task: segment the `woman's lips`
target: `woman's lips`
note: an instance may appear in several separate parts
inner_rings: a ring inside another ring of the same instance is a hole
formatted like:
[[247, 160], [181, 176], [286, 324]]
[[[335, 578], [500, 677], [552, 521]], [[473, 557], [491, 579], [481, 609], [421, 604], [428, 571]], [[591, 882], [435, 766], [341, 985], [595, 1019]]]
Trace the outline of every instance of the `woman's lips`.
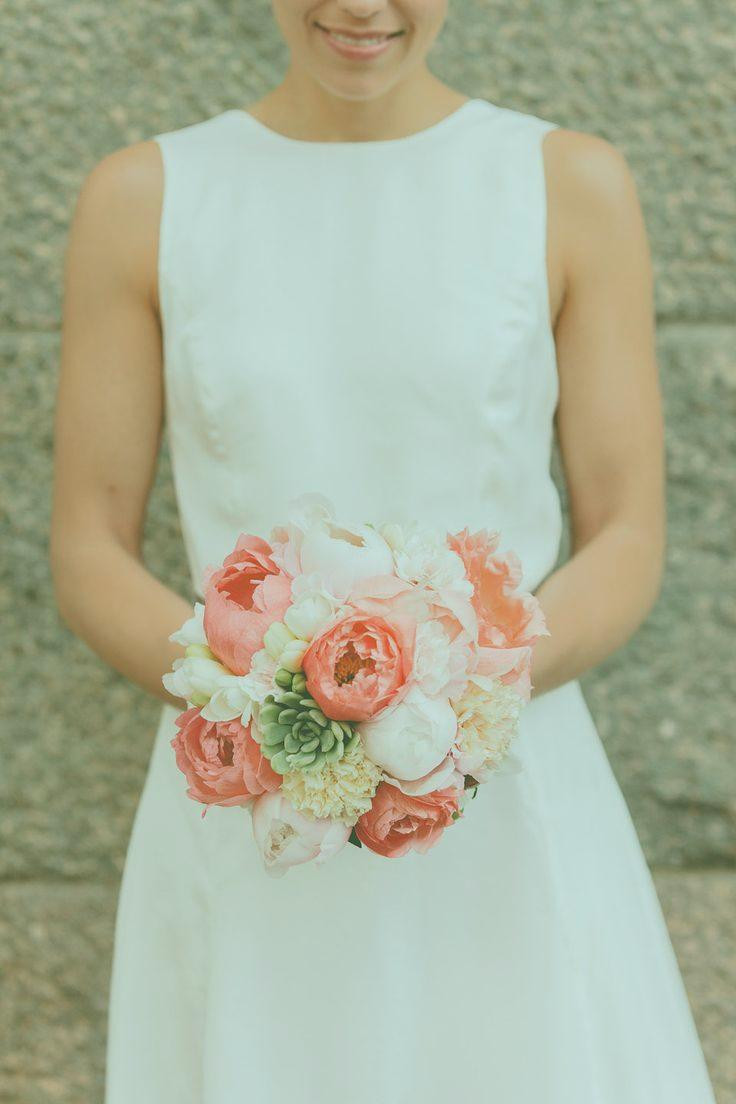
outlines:
[[344, 57], [357, 60], [371, 59], [386, 51], [389, 47], [397, 34], [392, 34], [388, 36], [381, 36], [381, 41], [377, 42], [371, 41], [370, 36], [366, 36], [366, 42], [361, 42], [357, 38], [350, 42], [318, 24], [316, 24], [326, 41], [333, 50]]

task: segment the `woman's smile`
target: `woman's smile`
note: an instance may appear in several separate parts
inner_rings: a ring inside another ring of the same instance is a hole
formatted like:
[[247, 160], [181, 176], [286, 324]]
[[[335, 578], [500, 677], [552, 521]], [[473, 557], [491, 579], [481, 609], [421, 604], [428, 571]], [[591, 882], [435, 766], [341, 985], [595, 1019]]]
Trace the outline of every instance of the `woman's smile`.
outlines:
[[335, 52], [350, 59], [361, 60], [372, 58], [384, 53], [389, 47], [393, 39], [402, 34], [401, 30], [393, 32], [370, 31], [350, 32], [329, 28], [315, 22], [315, 26], [322, 32], [325, 40]]

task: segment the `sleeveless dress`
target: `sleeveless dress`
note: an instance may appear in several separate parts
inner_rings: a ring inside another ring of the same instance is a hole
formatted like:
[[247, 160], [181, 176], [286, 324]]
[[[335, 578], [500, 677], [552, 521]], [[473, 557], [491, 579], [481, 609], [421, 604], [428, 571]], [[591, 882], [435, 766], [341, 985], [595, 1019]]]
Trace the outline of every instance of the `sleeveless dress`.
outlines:
[[[203, 807], [189, 798], [170, 745], [177, 709], [164, 704], [130, 839], [119, 896], [109, 1006], [105, 1104], [443, 1104], [456, 1099], [511, 1104], [714, 1104], [703, 1053], [648, 866], [577, 679], [525, 705], [514, 750], [522, 769], [492, 778], [431, 851], [391, 860], [348, 844], [321, 869], [308, 862], [275, 879], [265, 874], [244, 808]], [[534, 590], [555, 565], [561, 533], [561, 505], [549, 469], [558, 380], [545, 265], [546, 203], [542, 139], [557, 123], [472, 98], [438, 123], [404, 138], [364, 142], [309, 142], [281, 136], [239, 108], [157, 136], [165, 169], [159, 264], [168, 442], [192, 582], [200, 597], [203, 568], [221, 562], [242, 530], [267, 537], [299, 493], [319, 490], [349, 521], [419, 520], [451, 530], [491, 528], [522, 558], [524, 589]]]

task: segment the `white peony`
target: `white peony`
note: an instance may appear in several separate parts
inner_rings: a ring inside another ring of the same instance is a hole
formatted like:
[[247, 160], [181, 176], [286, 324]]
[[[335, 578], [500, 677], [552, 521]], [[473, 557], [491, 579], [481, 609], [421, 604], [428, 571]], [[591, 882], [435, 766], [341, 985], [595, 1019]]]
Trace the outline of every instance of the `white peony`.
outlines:
[[515, 690], [498, 679], [476, 679], [471, 676], [466, 689], [460, 697], [451, 701], [457, 717], [458, 725], [455, 759], [458, 770], [471, 775], [480, 782], [486, 782], [492, 773], [498, 771], [509, 756], [509, 748], [518, 731], [519, 716], [524, 703]]
[[393, 560], [391, 549], [373, 526], [366, 524], [344, 525], [337, 522], [333, 503], [325, 496], [316, 492], [307, 492], [290, 501], [289, 523], [284, 526], [275, 526], [271, 533], [272, 559], [291, 576], [318, 574], [324, 587], [339, 601], [345, 601], [357, 580], [393, 573]]
[[446, 757], [453, 743], [457, 729], [457, 716], [446, 698], [429, 698], [417, 685], [412, 685], [401, 701], [385, 710], [375, 720], [362, 722], [356, 725], [368, 757], [394, 778], [407, 781], [417, 780], [436, 768]]
[[357, 581], [379, 575], [393, 574], [394, 567], [391, 549], [375, 528], [369, 525], [344, 526], [332, 521], [325, 521], [311, 527], [304, 535], [301, 546], [300, 559], [303, 574], [318, 573], [334, 595], [341, 600], [346, 599]]
[[327, 497], [317, 492], [307, 492], [291, 500], [289, 504], [289, 519], [286, 525], [278, 525], [273, 527], [270, 534], [271, 558], [284, 572], [293, 578], [301, 574], [300, 551], [304, 533], [313, 525], [334, 518], [334, 506]]
[[395, 786], [404, 793], [411, 796], [420, 796], [438, 789], [453, 787], [462, 793], [464, 789], [464, 775], [457, 768], [452, 752], [445, 757], [439, 765], [427, 774], [416, 780], [408, 781], [397, 779], [384, 772], [383, 781]]
[[390, 523], [380, 528], [381, 532], [392, 548], [396, 573], [402, 578], [419, 586], [428, 585], [435, 589], [451, 586], [460, 594], [470, 597], [473, 592], [472, 584], [466, 577], [465, 566], [460, 556], [447, 546], [445, 534], [439, 530], [414, 521], [401, 525]]
[[305, 492], [290, 500], [288, 514], [290, 523], [297, 529], [304, 533], [313, 526], [333, 519], [335, 515], [334, 503], [326, 496], [319, 492]]
[[247, 805], [251, 816], [253, 835], [267, 873], [276, 877], [283, 876], [291, 866], [313, 860], [317, 866], [321, 866], [341, 850], [347, 843], [352, 828], [346, 823], [325, 818], [316, 819], [305, 815], [296, 809], [278, 789], [261, 795]]

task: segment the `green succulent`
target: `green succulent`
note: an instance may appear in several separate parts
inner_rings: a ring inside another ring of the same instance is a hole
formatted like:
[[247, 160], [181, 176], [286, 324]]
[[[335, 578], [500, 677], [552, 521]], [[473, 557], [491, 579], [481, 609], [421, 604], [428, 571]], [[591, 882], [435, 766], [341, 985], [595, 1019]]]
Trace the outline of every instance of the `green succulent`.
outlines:
[[281, 666], [273, 678], [280, 691], [266, 696], [259, 709], [258, 724], [261, 735], [261, 749], [275, 771], [282, 775], [291, 770], [311, 770], [341, 759], [359, 737], [351, 722], [334, 720], [326, 717], [306, 689], [306, 679], [302, 671], [292, 672]]

